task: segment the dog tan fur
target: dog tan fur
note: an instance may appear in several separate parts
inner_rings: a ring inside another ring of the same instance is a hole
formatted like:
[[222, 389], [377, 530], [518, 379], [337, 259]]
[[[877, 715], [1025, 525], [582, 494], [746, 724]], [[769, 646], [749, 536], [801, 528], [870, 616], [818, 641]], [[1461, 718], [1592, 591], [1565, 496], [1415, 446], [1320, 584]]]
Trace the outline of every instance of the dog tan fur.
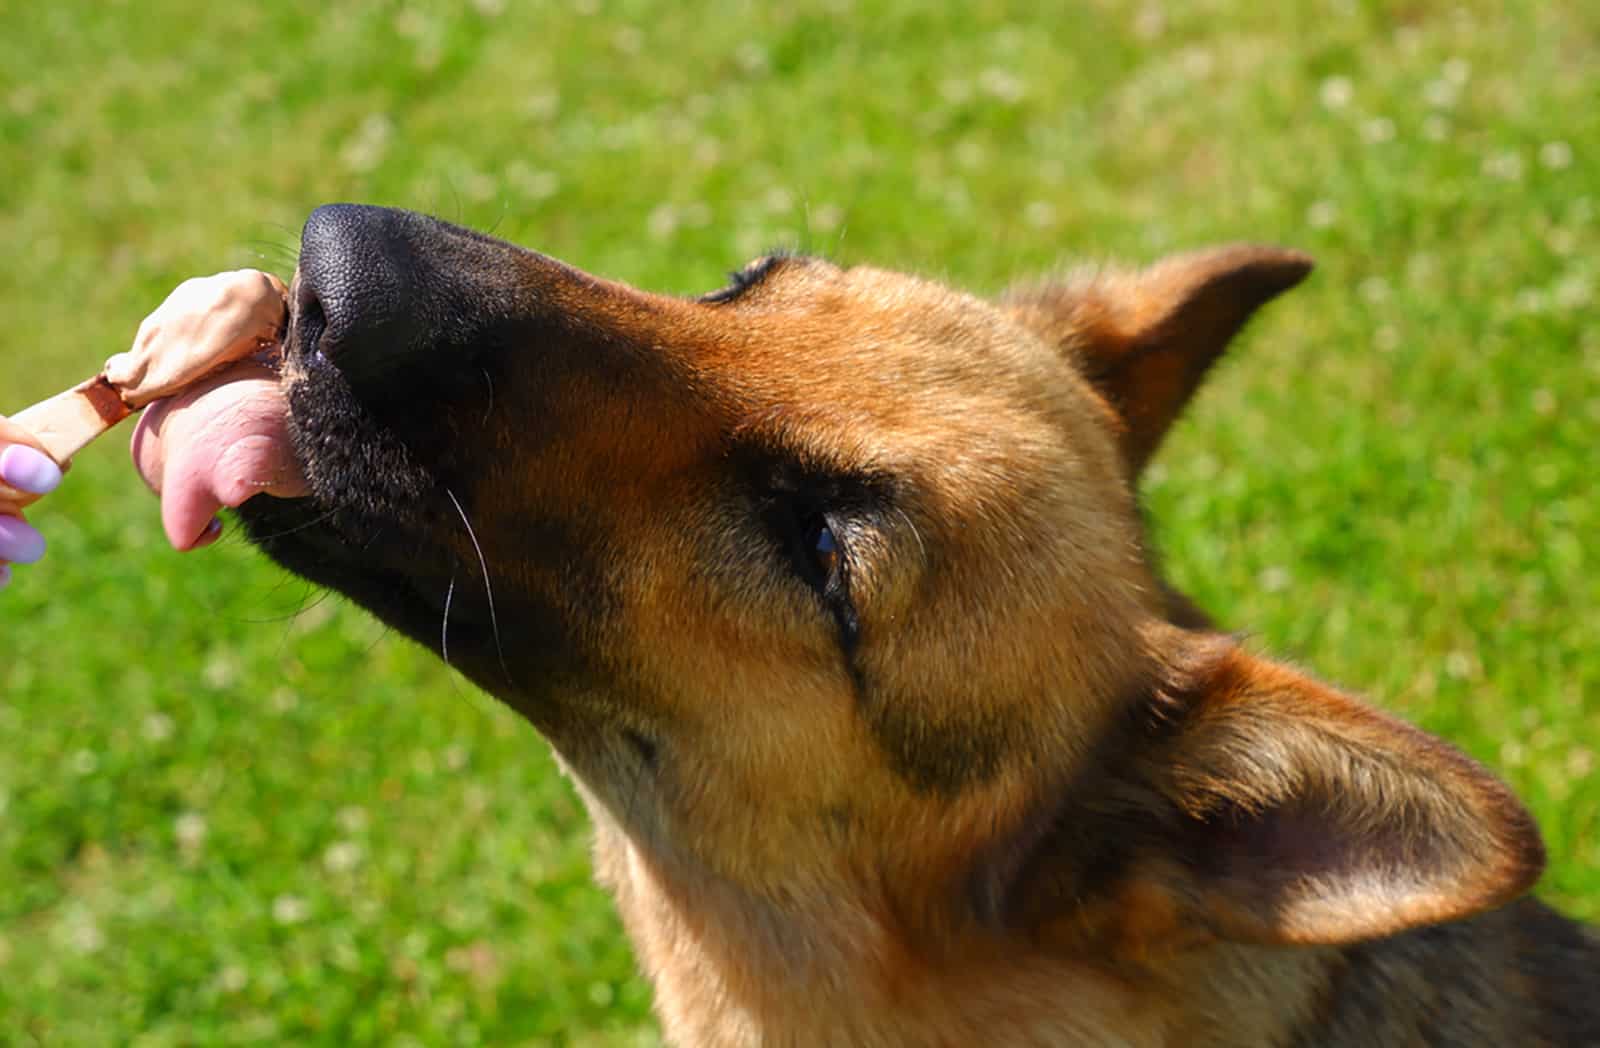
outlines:
[[[677, 1045], [1555, 1045], [1600, 1043], [1600, 944], [1526, 895], [1544, 864], [1538, 833], [1521, 805], [1487, 772], [1442, 743], [1219, 633], [1152, 569], [1134, 500], [1137, 476], [1229, 340], [1259, 306], [1305, 277], [1309, 261], [1279, 248], [1232, 247], [1020, 289], [992, 303], [903, 275], [789, 256], [763, 260], [725, 292], [698, 301], [646, 294], [412, 215], [358, 233], [402, 239], [417, 271], [450, 273], [451, 300], [491, 304], [495, 335], [453, 335], [488, 382], [429, 388], [426, 420], [399, 413], [338, 430], [345, 442], [400, 445], [420, 482], [449, 492], [458, 512], [408, 517], [331, 448], [332, 385], [380, 381], [353, 335], [332, 341], [310, 322], [316, 295], [337, 303], [307, 246], [286, 379], [301, 457], [316, 497], [298, 508], [257, 499], [244, 515], [266, 549], [299, 571], [345, 590], [424, 643], [439, 645], [439, 609], [411, 595], [450, 587], [442, 625], [453, 662], [541, 729], [570, 770], [596, 823], [596, 861], [654, 986], [666, 1036]], [[334, 520], [337, 542], [320, 546], [308, 522], [344, 507], [412, 535], [403, 546], [348, 552], [364, 524]], [[487, 598], [475, 603], [456, 582], [481, 565]], [[404, 576], [404, 597], [372, 581]]]

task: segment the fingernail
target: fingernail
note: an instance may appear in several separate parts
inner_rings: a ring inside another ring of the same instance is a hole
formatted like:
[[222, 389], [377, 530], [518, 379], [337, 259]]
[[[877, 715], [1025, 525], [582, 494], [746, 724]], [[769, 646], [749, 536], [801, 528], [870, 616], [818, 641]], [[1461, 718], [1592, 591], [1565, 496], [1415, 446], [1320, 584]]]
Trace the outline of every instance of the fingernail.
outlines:
[[8, 586], [12, 578], [12, 570], [10, 564], [0, 564], [0, 591]]
[[0, 478], [13, 487], [29, 493], [42, 495], [53, 491], [62, 480], [62, 473], [59, 467], [47, 456], [33, 448], [21, 444], [9, 446], [0, 454]]
[[45, 554], [46, 545], [43, 535], [20, 518], [9, 516], [0, 516], [0, 560], [24, 564], [35, 563]]
[[189, 548], [191, 550], [201, 549], [212, 544], [221, 536], [223, 528], [222, 521], [218, 518], [213, 517], [201, 534]]

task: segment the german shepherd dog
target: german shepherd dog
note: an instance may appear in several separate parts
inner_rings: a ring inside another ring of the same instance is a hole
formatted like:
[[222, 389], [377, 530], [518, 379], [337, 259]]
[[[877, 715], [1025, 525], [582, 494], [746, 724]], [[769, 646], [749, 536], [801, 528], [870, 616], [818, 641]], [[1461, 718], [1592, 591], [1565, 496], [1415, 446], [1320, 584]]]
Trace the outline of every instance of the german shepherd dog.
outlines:
[[1458, 751], [1297, 670], [1243, 648], [1156, 575], [1135, 501], [1139, 474], [1212, 363], [1257, 308], [1307, 275], [1307, 258], [1275, 247], [1236, 246], [1179, 256], [1142, 271], [1103, 271], [983, 300], [911, 276], [782, 254], [751, 263], [724, 289], [693, 299], [645, 293], [474, 232], [408, 212], [340, 204], [316, 210], [305, 226], [283, 365], [286, 426], [309, 497], [254, 497], [241, 510], [253, 539], [290, 570], [348, 595], [522, 713], [553, 745], [593, 815], [598, 877], [614, 894], [670, 1041], [682, 1045], [1600, 1045], [1600, 939], [1527, 895], [1545, 861], [1537, 828], [1509, 790]]

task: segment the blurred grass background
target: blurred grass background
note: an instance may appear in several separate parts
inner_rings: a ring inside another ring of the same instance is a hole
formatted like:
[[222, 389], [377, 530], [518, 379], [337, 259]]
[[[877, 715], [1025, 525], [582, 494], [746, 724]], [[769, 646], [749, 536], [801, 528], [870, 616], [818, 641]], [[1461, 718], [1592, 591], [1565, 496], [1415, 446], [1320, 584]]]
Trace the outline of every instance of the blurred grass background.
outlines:
[[[929, 274], [983, 291], [1078, 259], [1151, 260], [1167, 251], [1234, 239], [1277, 241], [1314, 252], [1319, 273], [1255, 324], [1156, 463], [1146, 497], [1174, 577], [1229, 625], [1449, 737], [1503, 774], [1537, 811], [1553, 856], [1542, 893], [1576, 915], [1600, 919], [1600, 573], [1592, 449], [1600, 417], [1600, 164], [1600, 5], [1532, 2], [1054, 2], [867, 0], [782, 4], [625, 0], [229, 4], [70, 1], [6, 5], [0, 44], [0, 407], [14, 410], [89, 374], [181, 278], [245, 264], [290, 273], [299, 224], [316, 203], [353, 199], [429, 210], [655, 290], [704, 292], [741, 260], [779, 243]], [[165, 548], [156, 513], [114, 437], [81, 458], [65, 486], [32, 514], [53, 545], [0, 599], [0, 1041], [9, 1044], [635, 1044], [655, 1041], [647, 998], [606, 898], [590, 883], [582, 811], [532, 731], [358, 612], [286, 578], [236, 540], [185, 558]]]

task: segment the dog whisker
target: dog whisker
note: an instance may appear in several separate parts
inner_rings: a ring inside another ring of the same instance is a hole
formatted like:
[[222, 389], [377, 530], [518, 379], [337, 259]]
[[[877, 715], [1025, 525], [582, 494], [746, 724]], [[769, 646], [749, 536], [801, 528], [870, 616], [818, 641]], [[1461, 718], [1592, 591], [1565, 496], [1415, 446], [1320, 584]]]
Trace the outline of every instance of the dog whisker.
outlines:
[[450, 611], [455, 587], [455, 575], [453, 571], [444, 598], [440, 643], [442, 659], [447, 666], [451, 666], [448, 650], [448, 635]]
[[372, 533], [362, 545], [362, 551], [369, 550], [375, 541], [384, 534], [385, 528], [378, 528]]
[[282, 538], [313, 527], [330, 519], [336, 514], [337, 510], [330, 510], [308, 521], [274, 532], [252, 537], [252, 542], [263, 543]]
[[893, 506], [893, 510], [905, 523], [916, 540], [919, 550], [920, 558], [925, 565], [928, 559], [927, 549], [923, 539], [913, 519], [900, 506]]
[[483, 578], [492, 633], [500, 666], [508, 684], [513, 682], [505, 661], [490, 575], [483, 549], [459, 500], [452, 490], [447, 487], [443, 489], [454, 506], [462, 522], [476, 553]]
[[241, 617], [234, 620], [246, 625], [265, 625], [281, 623], [290, 623], [317, 607], [332, 595], [332, 590], [323, 590], [319, 593], [308, 587], [306, 595], [302, 599], [299, 607], [291, 611], [265, 617]]
[[384, 640], [388, 638], [395, 631], [391, 627], [384, 625], [380, 631], [368, 646], [364, 654], [370, 656]]
[[239, 246], [245, 249], [257, 259], [270, 264], [275, 264], [291, 272], [297, 267], [299, 254], [298, 231], [271, 223], [269, 227], [274, 234], [281, 233], [281, 238], [260, 237], [239, 242]]

